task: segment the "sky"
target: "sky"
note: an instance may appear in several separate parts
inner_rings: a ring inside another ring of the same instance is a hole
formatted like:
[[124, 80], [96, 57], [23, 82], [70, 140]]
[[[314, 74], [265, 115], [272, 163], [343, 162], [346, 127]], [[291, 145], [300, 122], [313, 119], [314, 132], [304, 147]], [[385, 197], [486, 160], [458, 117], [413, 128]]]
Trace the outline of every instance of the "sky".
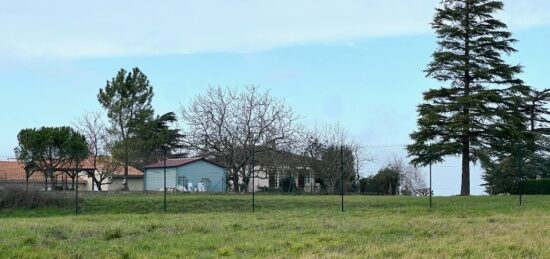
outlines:
[[[375, 160], [365, 166], [364, 174], [372, 174], [391, 159], [405, 157], [403, 146], [410, 143], [409, 135], [416, 127], [416, 107], [422, 100], [422, 92], [441, 84], [424, 76], [423, 70], [436, 46], [436, 39], [429, 25], [439, 0], [350, 0], [326, 1], [312, 0], [264, 1], [260, 0], [146, 1], [71, 1], [65, 0], [43, 1], [14, 1], [0, 0], [0, 156], [0, 160], [14, 158], [13, 150], [17, 145], [17, 133], [24, 128], [69, 125], [88, 111], [102, 111], [97, 99], [98, 90], [121, 68], [130, 69], [137, 66], [149, 77], [155, 93], [153, 104], [157, 113], [176, 111], [210, 86], [236, 87], [241, 88], [247, 85], [257, 85], [283, 100], [304, 118], [303, 123], [310, 128], [313, 124], [339, 123], [365, 146]], [[507, 58], [509, 62], [522, 64], [524, 68], [521, 78], [528, 84], [537, 88], [550, 88], [549, 70], [546, 62], [550, 58], [550, 0], [506, 0], [506, 10], [496, 15], [507, 23], [519, 43], [515, 45], [519, 52]], [[437, 194], [457, 194], [460, 189], [460, 161], [456, 158], [449, 158], [446, 163], [434, 166], [434, 189]], [[473, 167], [472, 193], [482, 194], [481, 170]]]

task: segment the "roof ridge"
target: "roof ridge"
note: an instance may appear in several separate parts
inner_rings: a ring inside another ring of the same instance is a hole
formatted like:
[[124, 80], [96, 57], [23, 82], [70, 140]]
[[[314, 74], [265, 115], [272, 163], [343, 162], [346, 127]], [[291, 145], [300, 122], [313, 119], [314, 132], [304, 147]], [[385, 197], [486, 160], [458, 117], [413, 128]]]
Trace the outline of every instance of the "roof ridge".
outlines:
[[[205, 161], [212, 164], [222, 167], [225, 167], [204, 157], [193, 157], [191, 158], [174, 158], [163, 160], [158, 161], [154, 163], [147, 165], [142, 168], [146, 169], [161, 168], [165, 166], [171, 168], [176, 167], [182, 166], [188, 164], [199, 161]], [[164, 161], [166, 161], [166, 166], [164, 163]]]

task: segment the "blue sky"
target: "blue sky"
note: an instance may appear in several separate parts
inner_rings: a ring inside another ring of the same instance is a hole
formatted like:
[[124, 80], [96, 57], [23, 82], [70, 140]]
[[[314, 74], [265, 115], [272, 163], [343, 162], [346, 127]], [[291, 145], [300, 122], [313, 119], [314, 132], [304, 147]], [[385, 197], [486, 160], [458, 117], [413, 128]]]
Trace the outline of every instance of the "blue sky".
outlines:
[[[429, 23], [438, 0], [338, 1], [164, 1], [160, 5], [154, 1], [96, 1], [84, 4], [76, 1], [0, 1], [0, 33], [5, 36], [0, 41], [0, 109], [2, 121], [0, 129], [0, 160], [12, 158], [18, 130], [30, 127], [70, 125], [74, 119], [88, 111], [101, 110], [96, 98], [98, 90], [121, 68], [130, 69], [137, 66], [148, 75], [155, 90], [154, 107], [158, 113], [175, 111], [209, 86], [243, 87], [248, 84], [260, 85], [285, 101], [304, 117], [304, 124], [339, 122], [376, 157], [376, 162], [367, 165], [366, 174], [373, 171], [394, 156], [404, 156], [401, 146], [410, 142], [408, 135], [416, 126], [416, 105], [421, 102], [422, 92], [439, 84], [424, 77], [423, 71], [436, 45]], [[520, 52], [508, 58], [511, 62], [524, 64], [525, 71], [522, 77], [528, 84], [539, 88], [550, 87], [547, 62], [550, 55], [550, 2], [542, 0], [506, 1], [508, 9], [498, 15], [507, 22], [519, 42], [516, 46]], [[459, 163], [455, 158], [438, 167], [435, 181], [440, 187], [439, 193], [451, 194], [459, 191]], [[473, 192], [481, 193], [479, 173], [478, 168], [474, 172]]]

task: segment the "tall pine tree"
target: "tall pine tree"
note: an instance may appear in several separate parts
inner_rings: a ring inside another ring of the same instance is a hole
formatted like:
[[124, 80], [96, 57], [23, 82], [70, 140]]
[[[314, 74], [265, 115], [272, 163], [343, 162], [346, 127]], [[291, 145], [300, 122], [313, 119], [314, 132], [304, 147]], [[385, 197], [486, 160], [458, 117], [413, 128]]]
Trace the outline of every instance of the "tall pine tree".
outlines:
[[98, 99], [101, 105], [107, 110], [107, 114], [112, 124], [112, 129], [118, 136], [123, 146], [124, 173], [123, 190], [128, 191], [128, 170], [130, 157], [130, 139], [135, 135], [139, 125], [145, 124], [153, 115], [154, 113], [151, 103], [153, 95], [153, 89], [146, 75], [136, 67], [131, 72], [121, 69], [111, 81], [107, 81], [105, 88], [99, 90]]
[[495, 139], [505, 138], [510, 131], [506, 129], [509, 121], [522, 120], [516, 118], [516, 113], [508, 112], [519, 106], [521, 98], [517, 98], [519, 92], [524, 90], [523, 83], [515, 76], [522, 71], [520, 65], [509, 65], [501, 57], [517, 51], [511, 46], [516, 40], [512, 39], [506, 25], [492, 16], [503, 9], [503, 2], [494, 0], [442, 0], [431, 25], [437, 34], [439, 48], [434, 52], [432, 61], [425, 71], [428, 76], [444, 84], [440, 89], [431, 89], [424, 93], [424, 102], [419, 106], [418, 130], [411, 134], [414, 143], [406, 147], [414, 165], [425, 165], [430, 162], [442, 162], [446, 156], [457, 155], [462, 157], [462, 176], [461, 195], [470, 195], [470, 164], [484, 157]]

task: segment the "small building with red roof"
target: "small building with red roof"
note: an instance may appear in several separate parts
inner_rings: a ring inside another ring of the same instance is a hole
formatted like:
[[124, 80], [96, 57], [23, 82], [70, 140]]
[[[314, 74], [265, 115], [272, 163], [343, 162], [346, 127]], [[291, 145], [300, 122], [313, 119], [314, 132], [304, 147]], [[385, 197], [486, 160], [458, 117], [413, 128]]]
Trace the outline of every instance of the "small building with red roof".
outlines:
[[[45, 189], [51, 188], [52, 184], [52, 178], [46, 177], [43, 172], [26, 170], [24, 163], [19, 161], [0, 161], [0, 189], [11, 188], [22, 188]], [[80, 174], [77, 178], [73, 175], [61, 172], [55, 172], [53, 179], [55, 188], [62, 190], [70, 190], [75, 189], [77, 184], [79, 189], [86, 190], [88, 182], [83, 176], [85, 174]]]
[[[97, 157], [95, 165], [96, 169], [95, 173], [97, 178], [100, 178], [102, 173], [109, 171], [109, 177], [103, 182], [101, 190], [104, 191], [120, 191], [123, 189], [124, 173], [124, 165], [122, 162], [118, 161], [111, 157]], [[128, 179], [127, 177], [129, 191], [144, 191], [143, 185], [144, 173], [133, 166], [129, 166], [128, 169]], [[99, 190], [88, 173], [85, 177], [88, 182], [87, 189], [89, 191], [95, 191]], [[89, 165], [93, 167], [94, 161], [92, 157], [90, 157], [82, 162], [86, 165]]]
[[[113, 158], [110, 157], [99, 162], [94, 166], [93, 159], [89, 158], [82, 161], [78, 167], [79, 174], [76, 178], [77, 167], [75, 163], [66, 163], [53, 174], [53, 178], [46, 177], [44, 173], [40, 171], [34, 171], [26, 168], [24, 163], [20, 161], [0, 161], [0, 189], [9, 188], [18, 188], [51, 189], [52, 187], [58, 190], [74, 190], [77, 184], [80, 191], [97, 191], [98, 189], [91, 176], [93, 172], [98, 175], [104, 168], [105, 163], [112, 164]], [[119, 162], [119, 166], [110, 169], [109, 177], [103, 181], [102, 187], [102, 191], [118, 191], [122, 189], [122, 185], [124, 178], [124, 166]], [[128, 184], [130, 191], [143, 191], [143, 182], [144, 174], [139, 170], [129, 165], [128, 172]]]

